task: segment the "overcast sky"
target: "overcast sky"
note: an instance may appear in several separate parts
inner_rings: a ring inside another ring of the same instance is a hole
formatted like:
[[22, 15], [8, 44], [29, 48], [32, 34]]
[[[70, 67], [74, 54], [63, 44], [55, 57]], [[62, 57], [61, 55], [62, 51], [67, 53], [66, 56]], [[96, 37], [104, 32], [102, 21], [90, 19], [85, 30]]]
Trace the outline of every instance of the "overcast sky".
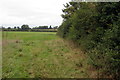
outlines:
[[5, 26], [9, 27], [8, 26], [12, 27], [17, 26], [21, 26], [23, 24], [28, 24], [30, 27], [42, 25], [46, 25], [59, 26], [62, 22], [61, 13], [62, 15], [62, 9], [65, 7], [62, 5], [72, 0], [0, 0], [0, 26]]

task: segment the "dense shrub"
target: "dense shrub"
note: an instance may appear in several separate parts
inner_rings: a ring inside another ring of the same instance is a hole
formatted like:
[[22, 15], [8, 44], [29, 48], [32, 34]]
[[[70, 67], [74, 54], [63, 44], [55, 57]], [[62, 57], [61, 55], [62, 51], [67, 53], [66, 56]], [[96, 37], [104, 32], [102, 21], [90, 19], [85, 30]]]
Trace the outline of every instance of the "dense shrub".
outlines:
[[69, 34], [69, 29], [71, 26], [71, 21], [70, 20], [66, 20], [66, 22], [65, 20], [59, 28], [58, 27], [59, 30], [57, 34], [61, 37], [65, 38], [66, 37], [67, 37], [68, 32]]
[[[120, 70], [120, 66], [119, 68], [120, 62], [120, 2], [116, 3], [112, 3], [108, 2], [110, 3], [74, 3], [74, 5], [70, 4], [72, 3], [67, 4], [67, 7], [62, 11], [66, 14], [63, 14], [63, 16], [64, 20], [62, 24], [59, 28], [58, 31], [58, 35], [66, 39], [72, 40], [81, 46], [83, 50], [85, 50], [89, 57], [89, 62], [102, 72], [106, 73], [106, 75], [112, 75], [116, 78], [119, 78]], [[71, 9], [75, 9], [76, 10], [71, 10]], [[67, 15], [67, 19], [66, 17]], [[69, 13], [66, 13], [67, 12]]]

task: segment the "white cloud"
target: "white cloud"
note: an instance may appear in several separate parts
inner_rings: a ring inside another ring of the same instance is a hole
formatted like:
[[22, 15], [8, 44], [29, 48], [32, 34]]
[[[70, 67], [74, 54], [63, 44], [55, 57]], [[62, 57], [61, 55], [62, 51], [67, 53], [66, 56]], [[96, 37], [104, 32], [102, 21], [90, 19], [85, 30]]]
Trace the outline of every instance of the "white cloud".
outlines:
[[60, 15], [62, 14], [62, 9], [64, 8], [63, 4], [64, 4], [70, 1], [71, 0], [0, 0], [0, 25], [5, 26], [15, 26], [24, 24], [28, 24], [32, 26], [45, 25], [51, 25], [55, 26], [56, 25], [60, 25], [62, 21], [62, 19]]

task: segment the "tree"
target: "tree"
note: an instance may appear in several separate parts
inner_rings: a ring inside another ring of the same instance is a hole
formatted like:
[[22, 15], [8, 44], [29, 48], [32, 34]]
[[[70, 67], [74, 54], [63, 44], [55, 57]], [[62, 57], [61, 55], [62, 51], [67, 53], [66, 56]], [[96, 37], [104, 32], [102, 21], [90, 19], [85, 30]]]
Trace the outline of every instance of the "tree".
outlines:
[[17, 27], [14, 27], [15, 30]]
[[49, 28], [50, 29], [52, 29], [51, 24]]
[[2, 31], [6, 30], [5, 29], [5, 27], [1, 27]]
[[79, 9], [80, 9], [80, 3], [72, 2], [68, 2], [70, 3], [65, 3], [67, 4], [63, 6], [66, 8], [62, 10], [64, 14], [61, 15], [63, 19], [64, 17], [64, 20], [66, 20], [70, 18], [74, 13], [76, 11]]
[[17, 28], [18, 29], [20, 29], [19, 25]]
[[40, 26], [38, 27], [35, 28], [42, 29], [48, 29], [48, 26]]
[[28, 27], [30, 26], [25, 24], [21, 26], [21, 28], [23, 31], [27, 31], [31, 28]]
[[98, 11], [97, 21], [100, 25], [102, 27], [105, 29], [107, 29], [111, 28], [111, 25], [120, 18], [118, 17], [120, 10], [120, 2], [116, 3], [112, 2], [114, 3], [108, 2], [110, 3], [97, 3], [96, 7], [97, 13]]
[[5, 27], [2, 27], [2, 29], [5, 29]]
[[8, 27], [8, 29], [11, 29], [11, 27]]
[[44, 29], [48, 29], [48, 26], [43, 26]]
[[64, 14], [62, 16], [64, 20], [63, 21], [61, 25], [62, 26], [59, 26], [57, 34], [61, 37], [69, 39], [73, 41], [82, 47], [82, 49], [86, 52], [90, 59], [90, 63], [98, 69], [102, 69], [106, 74], [108, 72], [111, 76], [111, 74], [116, 76], [116, 77], [120, 78], [119, 73], [120, 75], [120, 66], [119, 68], [120, 62], [120, 2], [116, 3], [112, 2], [106, 3], [78, 3], [70, 2], [70, 3], [65, 5], [63, 11]]
[[59, 26], [55, 26], [54, 29], [57, 29], [58, 27]]

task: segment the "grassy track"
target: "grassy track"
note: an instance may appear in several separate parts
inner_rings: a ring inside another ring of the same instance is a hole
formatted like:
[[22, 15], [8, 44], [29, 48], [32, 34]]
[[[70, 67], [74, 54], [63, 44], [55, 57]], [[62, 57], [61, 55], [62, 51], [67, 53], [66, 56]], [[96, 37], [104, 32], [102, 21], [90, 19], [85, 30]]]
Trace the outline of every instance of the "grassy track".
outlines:
[[86, 58], [82, 52], [78, 49], [73, 47], [75, 47], [75, 46], [71, 44], [71, 45], [61, 39], [56, 36], [56, 33], [52, 32], [3, 32], [3, 72], [2, 74], [3, 78], [32, 78], [36, 77], [49, 78], [83, 78], [94, 76], [95, 75], [92, 75], [90, 76], [89, 73], [92, 74], [93, 70], [92, 72], [88, 67], [88, 63], [86, 62]]

